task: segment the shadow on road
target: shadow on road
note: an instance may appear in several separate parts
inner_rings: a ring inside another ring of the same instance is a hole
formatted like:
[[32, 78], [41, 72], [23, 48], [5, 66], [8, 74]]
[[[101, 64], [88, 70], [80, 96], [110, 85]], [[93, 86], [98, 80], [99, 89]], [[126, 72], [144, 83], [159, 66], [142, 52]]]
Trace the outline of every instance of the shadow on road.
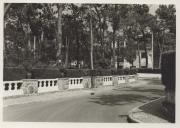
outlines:
[[103, 95], [97, 96], [93, 98], [89, 98], [91, 99], [90, 102], [96, 103], [102, 105], [107, 105], [111, 106], [118, 105], [126, 105], [126, 104], [138, 102], [145, 103], [150, 100], [152, 100], [157, 98], [159, 97], [151, 97], [142, 95], [132, 94], [119, 94], [117, 95]]
[[[157, 95], [164, 96], [164, 91], [159, 89], [146, 89], [141, 87], [138, 87], [134, 88], [129, 88], [125, 90], [122, 91], [130, 92], [136, 92], [145, 93], [149, 93]], [[112, 89], [115, 91], [121, 91], [123, 90], [121, 89]]]

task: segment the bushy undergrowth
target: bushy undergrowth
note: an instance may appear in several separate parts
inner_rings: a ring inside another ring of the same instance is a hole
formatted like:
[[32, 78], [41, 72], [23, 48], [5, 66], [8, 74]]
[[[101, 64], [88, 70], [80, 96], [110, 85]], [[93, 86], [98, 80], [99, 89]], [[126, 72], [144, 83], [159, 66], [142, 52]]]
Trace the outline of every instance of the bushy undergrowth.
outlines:
[[[36, 79], [50, 79], [55, 78], [70, 77], [74, 77], [91, 76], [102, 76], [119, 75], [127, 75], [136, 74], [137, 72], [137, 70], [135, 69], [117, 69], [119, 70], [103, 69], [94, 70], [86, 69], [65, 69], [41, 68], [42, 69], [36, 68], [32, 68], [33, 78]], [[15, 80], [26, 79], [27, 71], [23, 68], [4, 68], [4, 78], [3, 76], [4, 81], [13, 80]]]

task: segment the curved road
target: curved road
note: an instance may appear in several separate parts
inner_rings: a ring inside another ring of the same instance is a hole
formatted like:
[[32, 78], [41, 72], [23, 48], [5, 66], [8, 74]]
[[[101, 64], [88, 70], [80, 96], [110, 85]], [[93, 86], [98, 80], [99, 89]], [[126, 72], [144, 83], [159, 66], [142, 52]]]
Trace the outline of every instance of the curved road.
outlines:
[[[163, 91], [164, 87], [161, 85], [159, 80], [140, 80], [137, 82], [133, 83], [129, 86], [125, 88], [119, 87], [112, 87], [102, 88], [95, 90], [95, 94], [93, 96], [89, 91], [84, 95], [71, 96], [67, 97], [59, 98], [53, 100], [49, 100], [41, 102], [37, 102], [31, 103], [8, 106], [3, 108], [3, 121], [10, 121], [43, 122], [101, 122], [127, 122], [127, 115], [129, 111], [135, 107], [143, 104], [149, 101], [157, 98], [164, 95]], [[48, 98], [48, 94], [46, 94]]]

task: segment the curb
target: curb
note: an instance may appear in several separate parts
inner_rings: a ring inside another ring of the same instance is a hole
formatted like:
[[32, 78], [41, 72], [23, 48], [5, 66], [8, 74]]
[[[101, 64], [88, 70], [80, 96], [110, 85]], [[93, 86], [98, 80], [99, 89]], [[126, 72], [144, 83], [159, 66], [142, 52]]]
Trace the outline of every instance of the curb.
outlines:
[[[131, 123], [146, 123], [144, 122], [143, 122], [133, 117], [134, 112], [135, 113], [142, 112], [142, 110], [138, 109], [143, 106], [151, 103], [161, 99], [166, 97], [164, 96], [161, 97], [156, 99], [144, 104], [134, 108], [128, 113], [127, 121]], [[145, 112], [144, 111], [144, 113], [145, 113]]]

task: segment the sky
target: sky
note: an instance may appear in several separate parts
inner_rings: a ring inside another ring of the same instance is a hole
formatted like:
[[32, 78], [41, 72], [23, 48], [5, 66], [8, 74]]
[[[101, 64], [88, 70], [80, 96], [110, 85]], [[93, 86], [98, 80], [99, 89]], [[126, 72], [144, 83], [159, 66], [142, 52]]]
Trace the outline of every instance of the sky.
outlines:
[[149, 13], [152, 13], [150, 14], [155, 15], [155, 12], [159, 6], [160, 5], [155, 4], [157, 5], [152, 4], [154, 5], [148, 5], [149, 7]]

